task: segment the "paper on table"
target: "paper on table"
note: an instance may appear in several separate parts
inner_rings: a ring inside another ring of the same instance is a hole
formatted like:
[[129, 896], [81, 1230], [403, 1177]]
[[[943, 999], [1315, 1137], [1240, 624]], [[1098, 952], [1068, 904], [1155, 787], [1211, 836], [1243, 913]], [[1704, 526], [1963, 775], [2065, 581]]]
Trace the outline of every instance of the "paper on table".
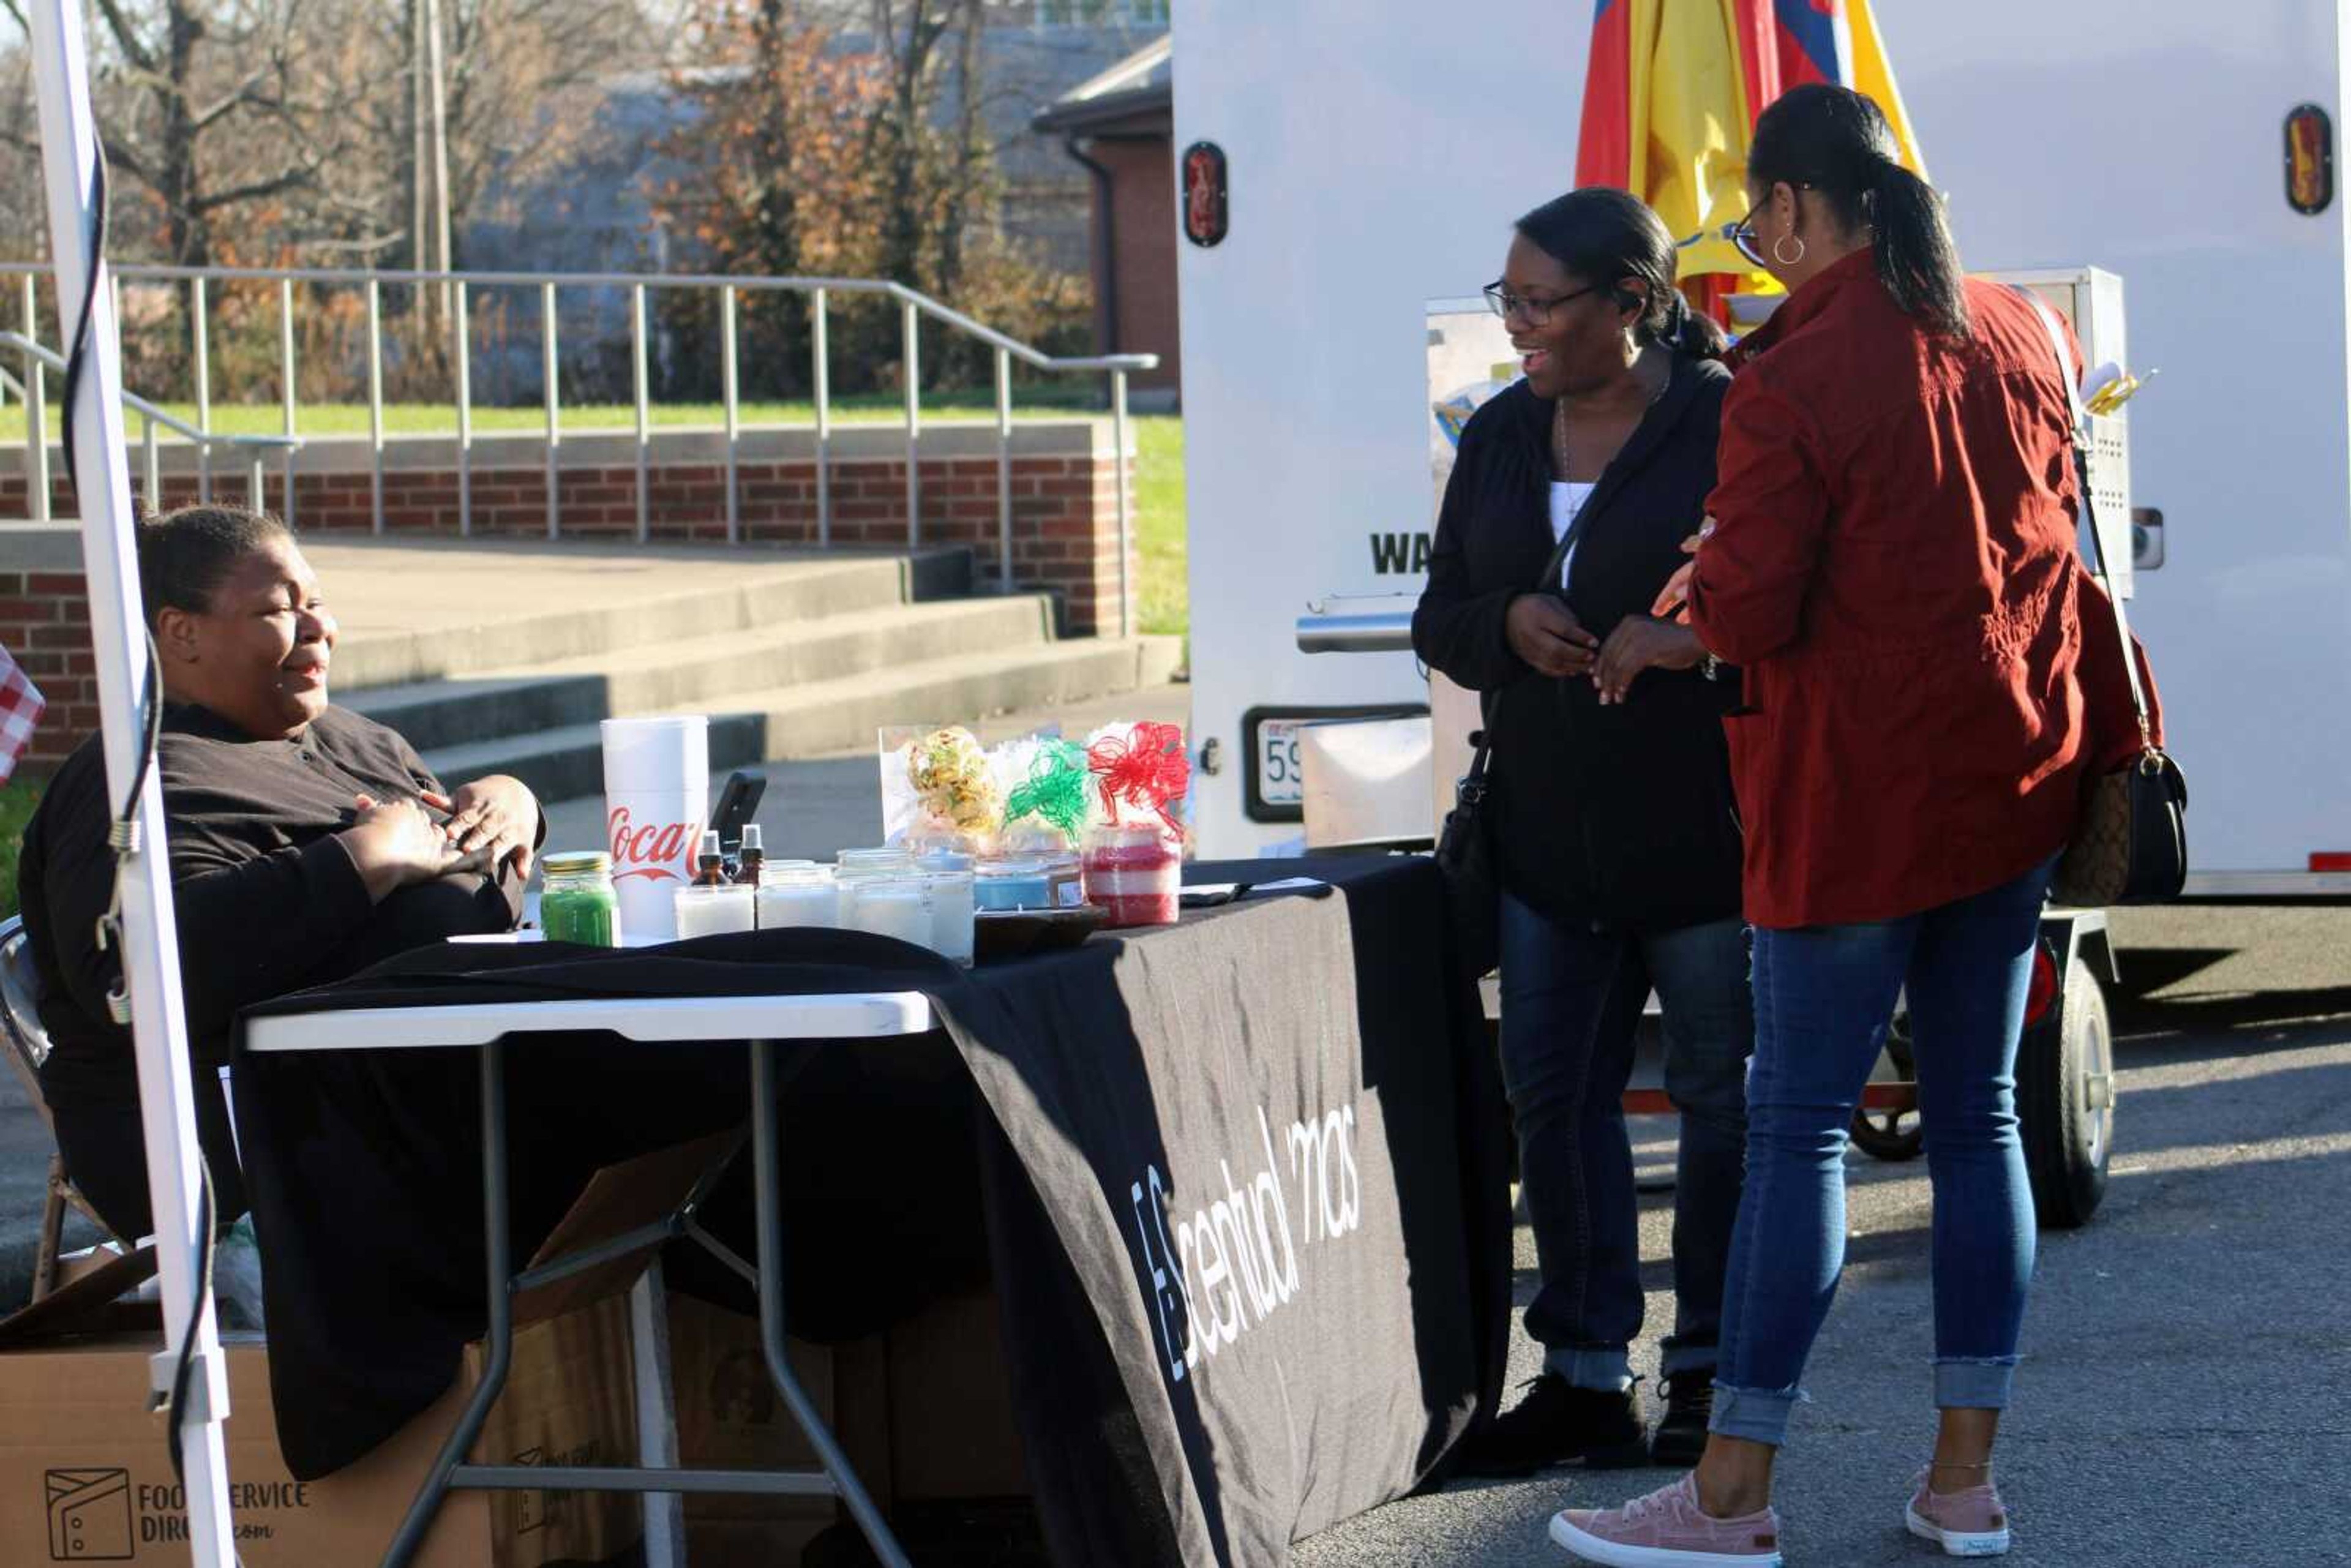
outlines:
[[1253, 894], [1306, 891], [1325, 888], [1330, 884], [1322, 880], [1307, 877], [1290, 877], [1265, 883], [1186, 883], [1182, 890], [1185, 894], [1217, 897], [1235, 898]]

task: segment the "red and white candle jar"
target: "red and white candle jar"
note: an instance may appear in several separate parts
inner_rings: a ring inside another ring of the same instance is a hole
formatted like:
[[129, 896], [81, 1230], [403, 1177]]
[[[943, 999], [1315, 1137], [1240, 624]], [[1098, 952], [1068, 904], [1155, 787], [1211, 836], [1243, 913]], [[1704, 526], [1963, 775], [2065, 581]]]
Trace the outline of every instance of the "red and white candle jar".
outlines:
[[1177, 921], [1182, 876], [1181, 845], [1161, 824], [1098, 827], [1087, 832], [1081, 853], [1086, 902], [1104, 909], [1113, 928], [1171, 925]]

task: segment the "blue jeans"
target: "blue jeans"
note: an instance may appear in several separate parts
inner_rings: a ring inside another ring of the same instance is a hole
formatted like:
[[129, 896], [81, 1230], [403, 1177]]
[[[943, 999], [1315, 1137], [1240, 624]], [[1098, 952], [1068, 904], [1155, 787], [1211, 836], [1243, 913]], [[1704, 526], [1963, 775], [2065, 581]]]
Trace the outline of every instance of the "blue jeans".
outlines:
[[1500, 919], [1501, 1060], [1520, 1147], [1522, 1189], [1537, 1249], [1541, 1283], [1524, 1318], [1529, 1334], [1546, 1347], [1545, 1367], [1580, 1387], [1616, 1389], [1630, 1378], [1629, 1350], [1645, 1317], [1632, 1155], [1620, 1100], [1631, 1072], [1643, 1008], [1653, 987], [1664, 1008], [1667, 1090], [1682, 1113], [1673, 1236], [1677, 1307], [1675, 1333], [1664, 1343], [1662, 1370], [1667, 1375], [1715, 1367], [1726, 1260], [1740, 1198], [1746, 1123], [1744, 1079], [1754, 1035], [1744, 925], [1737, 919], [1658, 934], [1596, 933], [1578, 924], [1552, 919], [1504, 894]]
[[2045, 864], [2014, 882], [1921, 914], [1888, 922], [1755, 932], [1753, 977], [1759, 1034], [1749, 1087], [1750, 1124], [1747, 1179], [1728, 1272], [1713, 1431], [1773, 1445], [1782, 1442], [1803, 1369], [1841, 1276], [1845, 1232], [1844, 1157], [1855, 1109], [1906, 982], [1933, 1199], [1931, 1239], [1935, 1324], [1934, 1397], [1938, 1407], [2002, 1408], [2008, 1401], [2036, 1243], [2035, 1222], [2014, 1107], [2014, 1068], [2042, 909], [2053, 868]]

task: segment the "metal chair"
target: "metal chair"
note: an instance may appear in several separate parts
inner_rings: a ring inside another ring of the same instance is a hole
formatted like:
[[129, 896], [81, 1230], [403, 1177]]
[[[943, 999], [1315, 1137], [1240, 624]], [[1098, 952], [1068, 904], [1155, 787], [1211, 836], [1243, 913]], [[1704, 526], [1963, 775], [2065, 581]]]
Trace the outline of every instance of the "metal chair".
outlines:
[[[7, 1060], [24, 1083], [28, 1097], [54, 1135], [53, 1120], [41, 1091], [39, 1070], [52, 1046], [38, 1016], [39, 984], [20, 916], [0, 920], [0, 1035], [5, 1036]], [[30, 1300], [37, 1301], [56, 1288], [65, 1213], [68, 1206], [87, 1217], [104, 1237], [114, 1239], [112, 1231], [65, 1175], [61, 1155], [53, 1151], [49, 1161], [45, 1205], [39, 1232]]]

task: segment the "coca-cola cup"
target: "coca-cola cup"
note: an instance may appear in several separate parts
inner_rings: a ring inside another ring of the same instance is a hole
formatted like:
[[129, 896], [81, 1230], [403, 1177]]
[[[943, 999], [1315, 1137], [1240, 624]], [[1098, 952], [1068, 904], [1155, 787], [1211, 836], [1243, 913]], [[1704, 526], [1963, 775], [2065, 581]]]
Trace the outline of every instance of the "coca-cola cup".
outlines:
[[701, 716], [607, 719], [601, 723], [609, 841], [623, 945], [641, 946], [676, 938], [674, 891], [690, 883], [708, 809], [707, 719]]

